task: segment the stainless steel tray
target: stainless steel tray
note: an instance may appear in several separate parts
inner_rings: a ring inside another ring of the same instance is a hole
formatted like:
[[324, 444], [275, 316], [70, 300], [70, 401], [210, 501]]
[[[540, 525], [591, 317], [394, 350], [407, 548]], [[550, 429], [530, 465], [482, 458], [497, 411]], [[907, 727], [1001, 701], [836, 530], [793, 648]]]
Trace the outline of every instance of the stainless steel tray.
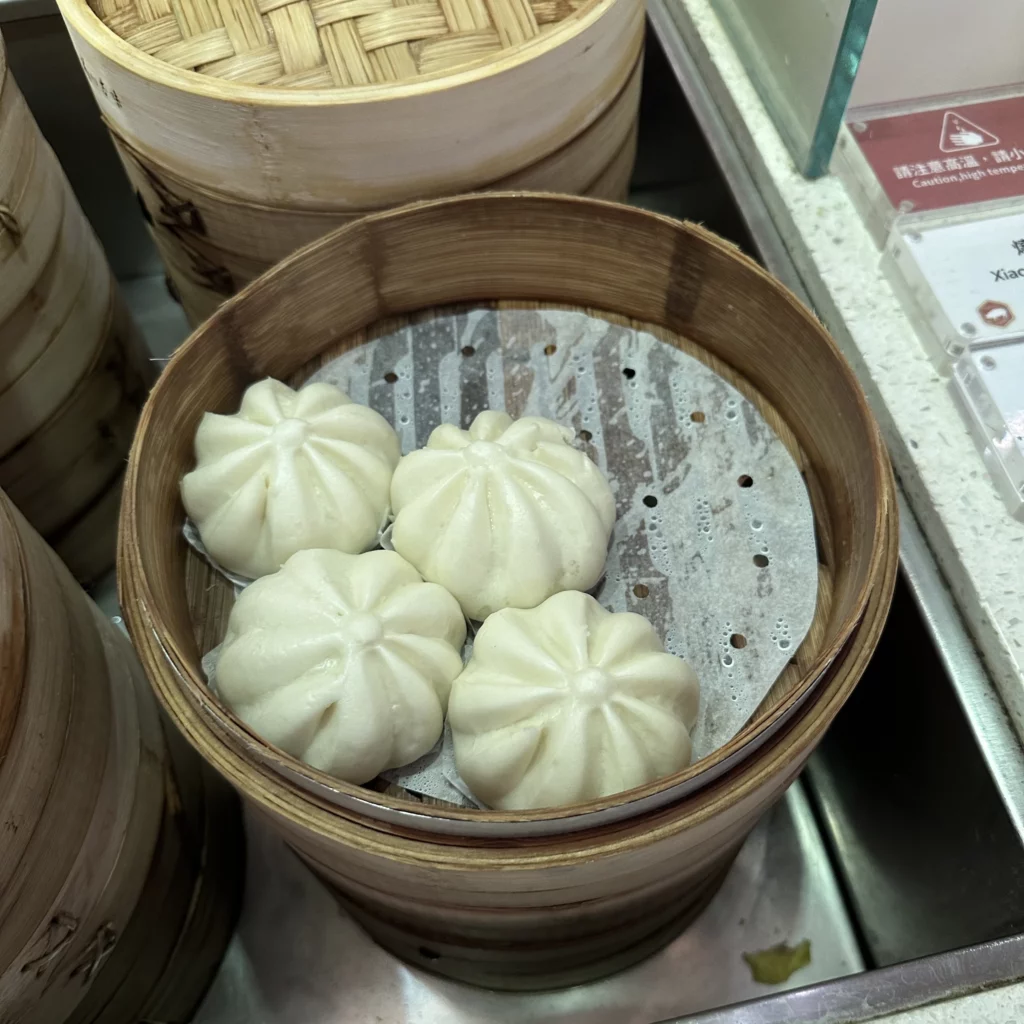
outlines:
[[[247, 889], [242, 919], [217, 979], [195, 1019], [195, 1024], [536, 1024], [652, 1022], [861, 971], [862, 961], [823, 845], [801, 785], [797, 784], [749, 837], [718, 895], [697, 922], [665, 949], [641, 965], [599, 982], [547, 993], [499, 993], [468, 987], [409, 967], [373, 943], [276, 837], [250, 819]], [[780, 987], [756, 984], [744, 956], [783, 943], [793, 945], [809, 940], [812, 960]]]

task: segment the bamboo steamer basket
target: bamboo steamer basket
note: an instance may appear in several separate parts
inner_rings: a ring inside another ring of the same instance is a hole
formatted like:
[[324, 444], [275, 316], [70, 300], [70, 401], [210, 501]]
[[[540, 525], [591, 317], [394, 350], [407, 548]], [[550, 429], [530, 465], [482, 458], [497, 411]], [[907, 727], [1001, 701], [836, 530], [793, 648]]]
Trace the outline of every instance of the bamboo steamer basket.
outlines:
[[[279, 209], [214, 205], [207, 194], [202, 205], [182, 196], [197, 194], [186, 188], [172, 189], [122, 145], [117, 145], [124, 164], [146, 216], [153, 239], [168, 272], [168, 281], [193, 328], [207, 319], [221, 303], [293, 251], [338, 226], [358, 219], [357, 215], [317, 214]], [[561, 188], [594, 198], [623, 201], [627, 198], [637, 146], [637, 122], [630, 123], [621, 145], [608, 164], [591, 177], [585, 190]], [[232, 215], [233, 245], [253, 247], [247, 254], [226, 250], [212, 242], [207, 212]], [[265, 235], [255, 237], [261, 226], [269, 228]], [[265, 214], [268, 223], [260, 225]], [[258, 255], [262, 248], [265, 258]]]
[[[199, 325], [224, 300], [296, 249], [369, 211], [300, 209], [240, 202], [230, 195], [203, 188], [166, 171], [139, 153], [111, 127], [111, 134], [179, 298], [192, 325]], [[527, 190], [577, 193], [603, 199], [626, 200], [635, 154], [642, 65], [639, 59], [623, 89], [599, 118], [577, 137], [541, 161], [480, 190]]]
[[[122, 607], [152, 684], [184, 734], [281, 833], [379, 942], [413, 963], [460, 979], [499, 988], [540, 988], [573, 983], [626, 966], [667, 940], [706, 904], [750, 828], [792, 780], [856, 681], [875, 644], [891, 597], [897, 558], [895, 506], [890, 472], [878, 432], [851, 372], [820, 325], [787, 291], [728, 244], [694, 226], [611, 204], [557, 196], [482, 195], [422, 204], [364, 218], [299, 251], [221, 308], [173, 357], [143, 411], [130, 458], [124, 493], [118, 560]], [[811, 630], [751, 723], [729, 744], [680, 774], [614, 797], [568, 808], [516, 813], [462, 810], [351, 786], [316, 772], [254, 736], [207, 689], [200, 656], [221, 640], [232, 592], [182, 541], [178, 480], [192, 465], [192, 437], [204, 410], [234, 410], [247, 383], [268, 375], [299, 382], [327, 359], [423, 311], [481, 302], [579, 307], [616, 322], [639, 324], [710, 364], [756, 402], [802, 465], [814, 509], [820, 555], [818, 609]]]
[[82, 287], [72, 306], [72, 315], [58, 327], [35, 360], [0, 393], [0, 451], [9, 452], [40, 428], [61, 406], [94, 361], [105, 337], [110, 333], [113, 314], [113, 283], [106, 262], [93, 262], [88, 266]]
[[62, 173], [37, 128], [18, 89], [4, 65], [3, 87], [0, 92], [0, 138], [3, 142], [0, 178], [0, 296], [0, 321], [6, 321], [28, 295], [52, 255], [63, 222], [66, 194]]
[[[241, 202], [229, 193], [208, 189], [165, 169], [143, 155], [108, 125], [119, 153], [153, 230], [165, 237], [176, 238], [183, 249], [195, 244], [251, 260], [262, 272], [295, 250], [369, 211], [302, 208]], [[592, 125], [566, 145], [535, 164], [484, 188], [491, 190], [523, 190], [586, 193], [628, 141], [635, 129], [640, 93], [642, 65], [638, 62], [622, 91]]]
[[[0, 491], [0, 652], [5, 668], [0, 707], [0, 811], [8, 825], [0, 855], [0, 1019], [11, 1022], [91, 1021], [124, 1024], [142, 1019], [184, 1021], [197, 1004], [222, 955], [238, 906], [239, 884], [219, 865], [225, 855], [239, 856], [240, 818], [210, 775], [206, 794], [186, 791], [179, 781], [203, 772], [193, 753], [168, 746], [158, 712], [131, 647], [86, 597], [59, 561]], [[157, 996], [164, 974], [182, 971], [181, 957], [193, 965], [195, 982], [172, 1000]], [[126, 957], [138, 959], [144, 952], [159, 968], [127, 985], [116, 969]], [[192, 828], [187, 818], [208, 813], [204, 803], [221, 802], [218, 830]], [[171, 879], [153, 869], [170, 856], [176, 861], [178, 877]], [[204, 863], [212, 865], [220, 891], [211, 890]], [[184, 900], [184, 910], [168, 913], [167, 899]], [[133, 996], [118, 1010], [113, 999], [123, 990]], [[218, 927], [195, 928], [191, 921], [215, 920]]]
[[[151, 217], [150, 230], [168, 273], [168, 282], [174, 296], [181, 304], [191, 326], [196, 327], [207, 319], [228, 298], [267, 270], [271, 264], [257, 261], [221, 250], [194, 236], [186, 238], [186, 232], [180, 227], [171, 228]], [[589, 197], [625, 202], [628, 195], [637, 146], [637, 127], [634, 123], [623, 145], [606, 168], [602, 169], [584, 194]], [[330, 219], [343, 224], [359, 218], [344, 216]], [[140, 199], [144, 192], [141, 187], [139, 193]], [[320, 236], [312, 233], [311, 239]]]
[[622, 171], [638, 111], [644, 20], [643, 0], [228, 0], [218, 6], [202, 0], [61, 0], [62, 12], [104, 118], [136, 190], [175, 290], [193, 324], [203, 321], [218, 304], [289, 253], [356, 216], [415, 199], [483, 189], [527, 189], [623, 198]]
[[[52, 537], [76, 522], [95, 499], [97, 479], [112, 484], [123, 475], [125, 450], [129, 449], [144, 391], [136, 397], [138, 404], [125, 398], [122, 383], [113, 373], [96, 374], [84, 382], [62, 412], [8, 458], [0, 461], [0, 474], [9, 497], [40, 531]], [[81, 417], [75, 413], [80, 405], [85, 411]]]
[[[205, 321], [229, 297], [264, 273], [273, 264], [223, 250], [194, 234], [180, 224], [171, 226], [149, 213], [150, 230], [169, 276], [168, 281], [174, 296], [181, 304], [191, 325], [195, 327]], [[634, 121], [621, 147], [607, 166], [601, 169], [583, 194], [593, 198], [623, 201], [627, 199], [637, 146], [637, 125]], [[125, 165], [147, 212], [151, 201], [163, 209], [192, 210], [188, 202], [167, 204], [167, 195], [160, 186], [160, 198], [156, 198], [154, 179], [150, 176], [135, 178], [127, 159]], [[325, 226], [327, 218], [316, 218], [316, 224], [303, 222], [300, 226], [311, 241], [330, 229]], [[345, 215], [328, 218], [334, 225], [348, 223], [359, 218]], [[142, 200], [143, 195], [153, 196], [151, 200]], [[294, 250], [290, 248], [280, 258]]]
[[358, 210], [374, 209], [424, 195], [478, 188], [514, 173], [555, 152], [593, 123], [625, 85], [641, 53], [644, 7], [638, 0], [487, 0], [399, 3], [388, 0], [232, 0], [223, 4], [62, 0], [61, 9], [102, 113], [117, 134], [157, 166], [195, 185], [259, 204]]
[[[111, 563], [111, 521], [116, 522], [120, 503], [123, 473], [110, 483], [84, 512], [74, 522], [51, 538], [53, 549], [78, 580], [98, 580], [109, 571]], [[116, 546], [116, 529], [113, 539]]]
[[588, 188], [581, 194], [586, 197], [623, 203], [627, 201], [636, 157], [639, 127], [635, 122], [625, 141], [610, 163], [601, 171]]
[[[114, 299], [106, 314], [98, 352], [94, 353], [91, 365], [54, 415], [0, 458], [0, 484], [28, 519], [54, 544], [61, 531], [83, 518], [108, 487], [123, 474], [125, 454], [130, 446], [137, 418], [148, 389], [148, 369], [140, 369], [135, 350], [134, 329], [119, 302]], [[112, 531], [109, 518], [99, 531], [108, 547]], [[109, 549], [106, 564], [100, 570], [109, 567]]]
[[[39, 357], [56, 334], [76, 317], [74, 310], [91, 300], [85, 292], [85, 284], [90, 268], [103, 265], [102, 253], [84, 218], [77, 216], [74, 207], [64, 207], [59, 232], [48, 260], [31, 287], [0, 324], [0, 352], [4, 353], [0, 367], [0, 393], [17, 380]], [[62, 206], [64, 197], [61, 193], [57, 207]]]
[[114, 557], [116, 496], [109, 493], [121, 475], [131, 435], [152, 374], [133, 326], [123, 308], [102, 250], [72, 194], [54, 154], [43, 139], [8, 69], [0, 40], [0, 485], [47, 540], [73, 560], [83, 582], [90, 582], [109, 569]]

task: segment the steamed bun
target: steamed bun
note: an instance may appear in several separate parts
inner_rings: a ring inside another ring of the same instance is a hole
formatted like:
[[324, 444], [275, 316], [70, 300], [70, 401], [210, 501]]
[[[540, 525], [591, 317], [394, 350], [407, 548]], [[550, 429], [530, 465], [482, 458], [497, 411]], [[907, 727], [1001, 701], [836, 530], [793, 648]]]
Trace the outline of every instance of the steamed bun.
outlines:
[[609, 612], [590, 596], [576, 591], [557, 594], [533, 610], [505, 609], [489, 617], [478, 631], [469, 663], [453, 684], [449, 706], [456, 765], [462, 778], [476, 797], [493, 808], [515, 810], [562, 806], [613, 795], [675, 773], [689, 764], [692, 751], [690, 734], [697, 717], [699, 695], [697, 678], [686, 661], [666, 652], [651, 623], [638, 614]]
[[249, 386], [235, 415], [204, 414], [195, 438], [196, 467], [181, 480], [182, 501], [211, 557], [227, 569], [253, 579], [277, 571], [293, 553], [306, 548], [330, 548], [357, 554], [373, 546], [388, 518], [390, 479], [401, 454], [398, 439], [390, 424], [374, 410], [352, 402], [340, 389], [325, 383], [310, 384], [297, 391], [276, 380], [268, 379]]
[[465, 621], [456, 601], [440, 587], [426, 582], [395, 552], [375, 551], [355, 556], [323, 549], [302, 551], [291, 557], [280, 571], [257, 580], [240, 594], [231, 612], [226, 636], [214, 672], [215, 688], [233, 711], [261, 737], [314, 767], [352, 783], [368, 782], [383, 770], [412, 762], [431, 749], [440, 736], [451, 683], [462, 669], [461, 648], [465, 639]]
[[609, 481], [587, 455], [572, 446], [573, 432], [546, 418], [526, 417], [514, 422], [505, 412], [480, 412], [468, 430], [445, 424], [433, 430], [426, 447], [403, 457], [393, 476], [391, 498], [395, 519], [391, 538], [394, 548], [428, 580], [441, 584], [458, 599], [468, 618], [479, 620], [504, 607], [532, 608], [556, 592], [572, 589], [586, 590], [598, 582], [603, 572], [616, 509]]

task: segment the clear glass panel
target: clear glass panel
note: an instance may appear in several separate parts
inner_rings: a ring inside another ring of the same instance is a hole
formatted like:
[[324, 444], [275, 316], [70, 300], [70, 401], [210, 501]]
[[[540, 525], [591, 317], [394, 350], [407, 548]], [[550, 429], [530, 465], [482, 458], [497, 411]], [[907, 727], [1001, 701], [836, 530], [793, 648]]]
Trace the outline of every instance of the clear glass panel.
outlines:
[[850, 103], [860, 108], [896, 105], [916, 106], [931, 97], [983, 92], [990, 90], [1020, 92], [1024, 82], [1024, 53], [1020, 44], [1024, 33], [1024, 3], [998, 0], [906, 0], [885, 0], [878, 9]]
[[855, 78], [877, 0], [711, 0], [759, 92], [801, 171], [810, 178], [825, 174]]

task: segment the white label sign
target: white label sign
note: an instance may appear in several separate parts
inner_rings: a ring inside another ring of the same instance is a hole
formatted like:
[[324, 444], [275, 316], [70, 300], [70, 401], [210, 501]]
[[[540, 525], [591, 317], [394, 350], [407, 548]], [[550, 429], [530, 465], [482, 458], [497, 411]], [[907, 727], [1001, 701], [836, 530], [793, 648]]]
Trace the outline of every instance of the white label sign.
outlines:
[[982, 220], [906, 231], [903, 235], [905, 256], [913, 261], [953, 329], [967, 342], [999, 340], [1024, 332], [1024, 216], [1024, 212]]

